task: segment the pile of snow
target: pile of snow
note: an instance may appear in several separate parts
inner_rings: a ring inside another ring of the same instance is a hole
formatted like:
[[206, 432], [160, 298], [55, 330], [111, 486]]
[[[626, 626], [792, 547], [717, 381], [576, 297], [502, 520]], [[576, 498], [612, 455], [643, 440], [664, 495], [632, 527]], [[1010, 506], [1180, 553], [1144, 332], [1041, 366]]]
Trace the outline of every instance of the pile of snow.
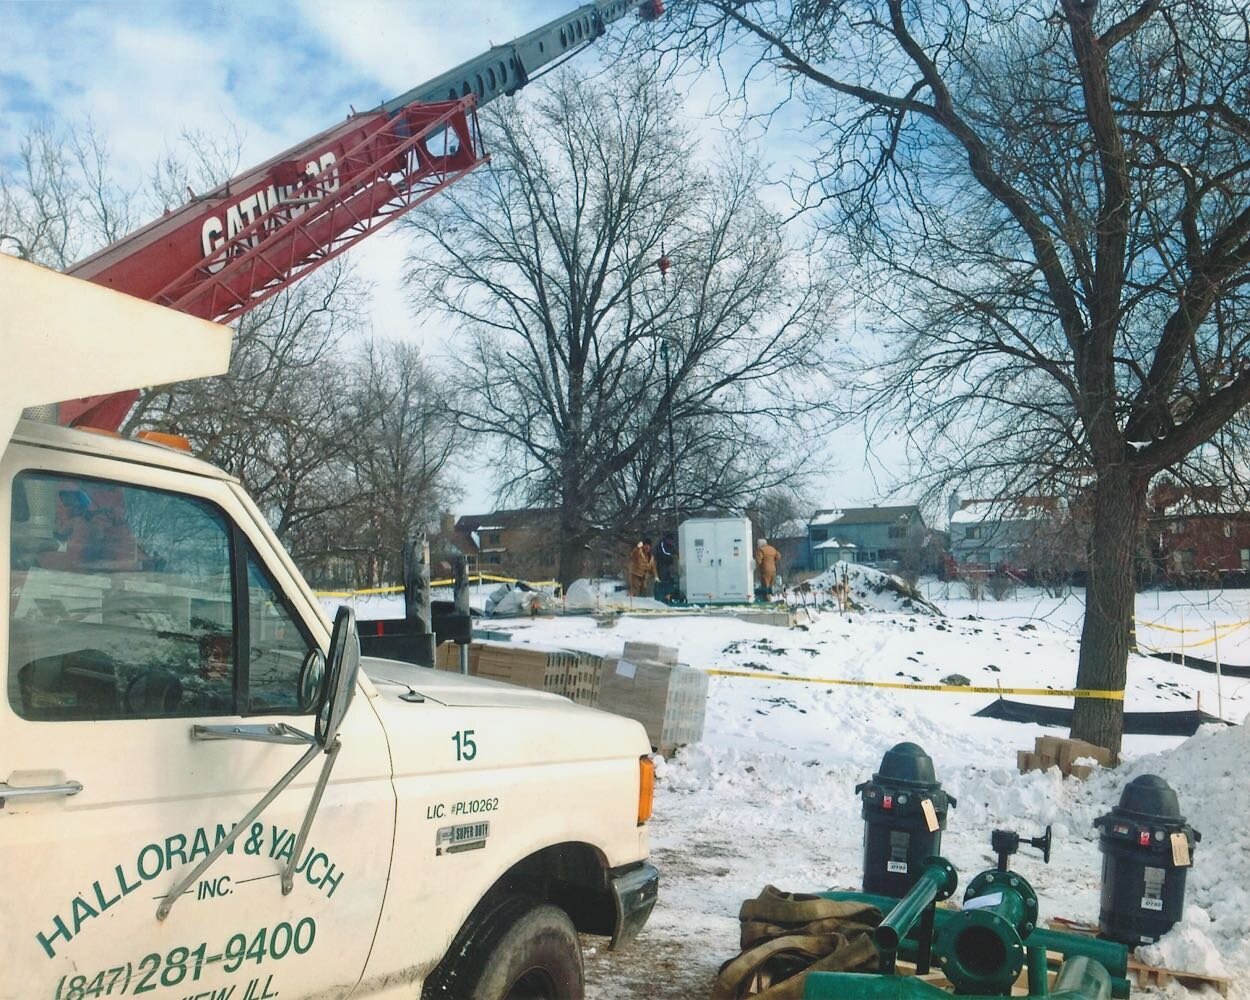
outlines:
[[899, 577], [867, 566], [843, 562], [838, 562], [803, 585], [815, 591], [832, 591], [845, 582], [849, 588], [849, 595], [856, 608], [887, 612], [912, 612], [930, 615], [941, 615], [942, 611], [917, 589]]
[[1164, 968], [1218, 977], [1228, 977], [1229, 973], [1216, 946], [1209, 936], [1212, 920], [1209, 914], [1199, 906], [1187, 906], [1182, 920], [1156, 944], [1142, 947], [1137, 950], [1138, 957], [1146, 963]]

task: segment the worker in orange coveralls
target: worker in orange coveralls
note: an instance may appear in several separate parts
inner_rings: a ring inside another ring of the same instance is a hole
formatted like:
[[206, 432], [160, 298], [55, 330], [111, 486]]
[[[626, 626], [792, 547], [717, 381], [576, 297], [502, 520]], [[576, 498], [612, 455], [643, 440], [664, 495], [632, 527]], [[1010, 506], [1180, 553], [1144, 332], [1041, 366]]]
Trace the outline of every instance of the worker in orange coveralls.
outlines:
[[776, 577], [781, 554], [776, 548], [769, 544], [766, 538], [761, 538], [755, 554], [755, 558], [761, 586], [766, 596], [771, 596], [771, 590]]
[[639, 541], [630, 552], [627, 569], [629, 592], [631, 596], [645, 596], [648, 579], [656, 577], [656, 566], [649, 539]]

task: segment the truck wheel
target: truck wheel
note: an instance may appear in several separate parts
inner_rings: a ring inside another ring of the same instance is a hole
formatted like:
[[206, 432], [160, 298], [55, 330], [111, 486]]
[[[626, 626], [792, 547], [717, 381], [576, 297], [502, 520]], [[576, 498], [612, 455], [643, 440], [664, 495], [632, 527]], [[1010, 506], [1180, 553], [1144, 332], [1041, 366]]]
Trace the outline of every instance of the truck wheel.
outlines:
[[480, 916], [473, 918], [457, 938], [442, 965], [435, 971], [423, 992], [423, 1000], [574, 1000], [585, 1000], [581, 944], [570, 918], [560, 908], [518, 896], [509, 896]]

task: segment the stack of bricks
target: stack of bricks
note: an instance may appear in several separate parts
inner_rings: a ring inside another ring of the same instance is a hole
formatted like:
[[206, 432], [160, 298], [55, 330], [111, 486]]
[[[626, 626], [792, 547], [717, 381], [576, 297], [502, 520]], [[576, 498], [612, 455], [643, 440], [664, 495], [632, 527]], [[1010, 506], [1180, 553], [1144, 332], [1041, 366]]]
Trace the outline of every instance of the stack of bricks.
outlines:
[[[599, 676], [602, 668], [602, 658], [592, 654], [563, 650], [548, 650], [516, 645], [481, 643], [471, 643], [469, 650], [469, 671], [471, 675], [545, 691], [566, 697], [579, 704], [594, 706], [598, 699]], [[444, 643], [438, 648], [435, 667], [440, 670], [454, 672], [459, 671], [459, 648], [453, 643]]]
[[702, 671], [677, 663], [677, 649], [655, 644], [627, 642], [620, 658], [605, 658], [601, 675], [598, 707], [606, 711], [632, 718], [642, 723], [653, 748], [667, 756], [679, 747], [700, 740], [703, 734], [709, 677]]
[[[578, 703], [634, 719], [643, 725], [653, 748], [669, 755], [678, 747], [699, 741], [703, 735], [708, 689], [708, 674], [677, 662], [677, 649], [656, 644], [627, 642], [621, 656], [606, 658], [590, 653], [507, 644], [474, 642], [469, 649], [469, 674], [558, 694]], [[459, 670], [459, 648], [447, 642], [437, 649], [436, 669], [454, 672]]]
[[1085, 741], [1048, 736], [1036, 737], [1034, 752], [1017, 751], [1018, 770], [1022, 773], [1035, 770], [1047, 770], [1051, 767], [1058, 767], [1063, 776], [1070, 776], [1083, 780], [1089, 777], [1094, 769], [1093, 765], [1077, 763], [1081, 759], [1093, 759], [1100, 767], [1110, 767], [1113, 761], [1110, 751]]

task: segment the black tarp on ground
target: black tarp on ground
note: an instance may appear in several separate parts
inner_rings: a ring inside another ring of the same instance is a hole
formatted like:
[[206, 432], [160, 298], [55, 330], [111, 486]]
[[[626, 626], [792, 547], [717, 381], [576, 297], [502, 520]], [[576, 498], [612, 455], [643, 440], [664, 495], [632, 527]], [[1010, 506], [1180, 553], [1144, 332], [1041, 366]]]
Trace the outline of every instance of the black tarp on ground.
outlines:
[[[1202, 724], [1223, 722], [1219, 718], [1197, 710], [1186, 711], [1126, 712], [1124, 730], [1125, 734], [1150, 735], [1191, 736]], [[1016, 722], [1068, 728], [1071, 724], [1073, 709], [1063, 707], [1026, 703], [1000, 698], [974, 714], [978, 716]]]
[[[1216, 674], [1216, 662], [1191, 655], [1185, 655], [1184, 660], [1184, 666], [1189, 667], [1212, 674]], [[1220, 663], [1220, 672], [1226, 676], [1242, 678], [1250, 678], [1250, 666]], [[1153, 652], [1146, 655], [1180, 665], [1182, 661], [1181, 655], [1177, 652]]]

